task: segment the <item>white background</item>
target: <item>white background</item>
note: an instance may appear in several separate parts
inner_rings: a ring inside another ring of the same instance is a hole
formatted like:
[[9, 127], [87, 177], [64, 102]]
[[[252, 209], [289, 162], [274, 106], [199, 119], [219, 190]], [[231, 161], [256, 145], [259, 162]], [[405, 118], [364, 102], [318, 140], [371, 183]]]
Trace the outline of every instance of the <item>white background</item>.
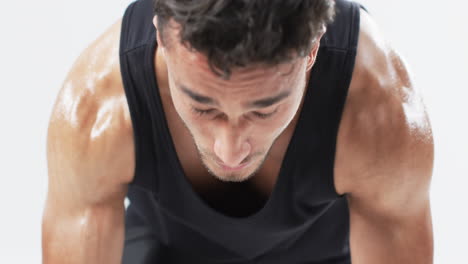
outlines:
[[[0, 125], [0, 173], [2, 187], [0, 193], [1, 209], [0, 226], [0, 263], [41, 263], [40, 225], [47, 187], [46, 144], [47, 124], [54, 101], [64, 79], [72, 64], [81, 51], [105, 29], [121, 16], [130, 0], [68, 1], [43, 0], [39, 1], [4, 1], [0, 10]], [[423, 93], [433, 126], [436, 148], [436, 158], [431, 191], [435, 245], [435, 263], [466, 263], [466, 249], [468, 245], [468, 199], [466, 195], [468, 172], [468, 86], [465, 80], [468, 74], [468, 22], [465, 1], [446, 0], [404, 1], [362, 0], [391, 43], [409, 62], [416, 85]]]

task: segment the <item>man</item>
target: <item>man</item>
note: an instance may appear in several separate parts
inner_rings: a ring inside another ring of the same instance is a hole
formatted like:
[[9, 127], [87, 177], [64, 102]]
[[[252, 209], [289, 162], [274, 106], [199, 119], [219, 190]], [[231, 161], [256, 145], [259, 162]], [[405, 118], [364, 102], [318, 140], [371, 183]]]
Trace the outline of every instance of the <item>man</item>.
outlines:
[[[171, 0], [161, 1], [139, 0], [130, 5], [124, 16], [83, 52], [68, 75], [54, 107], [48, 130], [49, 189], [43, 220], [43, 263], [372, 263], [432, 264], [433, 247], [429, 192], [433, 161], [433, 143], [430, 125], [421, 96], [413, 86], [404, 62], [388, 44], [369, 15], [355, 3], [346, 1], [313, 0], [249, 1], [208, 0], [194, 1]], [[131, 203], [126, 212], [123, 201], [127, 195]]]

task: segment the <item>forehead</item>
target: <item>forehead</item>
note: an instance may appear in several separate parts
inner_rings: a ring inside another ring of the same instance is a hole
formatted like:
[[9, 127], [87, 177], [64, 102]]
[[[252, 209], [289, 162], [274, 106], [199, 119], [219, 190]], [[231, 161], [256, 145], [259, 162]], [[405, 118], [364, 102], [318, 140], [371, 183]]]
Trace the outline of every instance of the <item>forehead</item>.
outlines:
[[255, 97], [268, 95], [272, 95], [296, 88], [305, 67], [304, 60], [297, 60], [272, 66], [268, 66], [259, 64], [246, 67], [233, 69], [229, 79], [224, 79], [213, 72], [209, 65], [207, 57], [203, 54], [190, 50], [181, 44], [172, 42], [172, 48], [166, 52], [166, 59], [169, 73], [176, 86], [181, 87], [187, 87], [193, 90], [211, 97], [229, 96], [234, 100], [236, 96], [245, 97]]

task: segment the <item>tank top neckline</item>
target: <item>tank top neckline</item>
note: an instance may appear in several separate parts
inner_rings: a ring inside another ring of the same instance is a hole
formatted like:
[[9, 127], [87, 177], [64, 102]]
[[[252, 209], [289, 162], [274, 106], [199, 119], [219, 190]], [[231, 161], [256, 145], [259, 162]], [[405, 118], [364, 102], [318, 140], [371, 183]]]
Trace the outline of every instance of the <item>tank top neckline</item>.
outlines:
[[189, 194], [191, 201], [181, 201], [187, 202], [196, 207], [204, 220], [211, 219], [219, 224], [220, 220], [226, 224], [237, 224], [250, 223], [267, 219], [274, 208], [284, 190], [287, 177], [293, 166], [294, 159], [292, 159], [298, 146], [298, 132], [304, 124], [304, 113], [309, 100], [311, 87], [311, 78], [309, 78], [303, 100], [303, 105], [287, 148], [274, 186], [264, 205], [257, 211], [247, 216], [239, 217], [235, 217], [223, 214], [210, 206], [201, 198], [187, 178], [177, 154], [174, 142], [168, 126], [167, 119], [163, 107], [156, 75], [156, 67], [154, 62], [157, 45], [155, 36], [149, 43], [145, 52], [147, 68], [145, 68], [150, 70], [149, 75], [149, 90], [154, 92], [153, 96], [157, 102], [153, 102], [158, 115], [159, 130], [162, 134], [165, 143], [162, 147], [168, 151], [169, 159], [174, 170], [174, 176], [176, 181], [180, 181], [185, 189]]

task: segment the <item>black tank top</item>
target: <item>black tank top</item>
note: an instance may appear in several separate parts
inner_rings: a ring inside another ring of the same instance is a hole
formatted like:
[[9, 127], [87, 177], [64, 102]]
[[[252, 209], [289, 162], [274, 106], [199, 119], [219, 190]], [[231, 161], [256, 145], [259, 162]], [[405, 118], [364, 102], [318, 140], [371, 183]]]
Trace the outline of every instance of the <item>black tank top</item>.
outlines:
[[[288, 147], [274, 189], [262, 208], [246, 217], [234, 217], [224, 214], [210, 206], [195, 192], [185, 175], [177, 156], [162, 105], [156, 78], [154, 60], [156, 45], [155, 29], [152, 23], [153, 9], [152, 0], [139, 0], [130, 4], [124, 14], [121, 33], [120, 52], [121, 72], [133, 127], [136, 158], [135, 174], [127, 195], [131, 203], [126, 212], [126, 239], [124, 253], [126, 258], [133, 254], [135, 264], [138, 259], [145, 263], [266, 263], [271, 264], [314, 263], [341, 264], [350, 263], [349, 228], [349, 212], [346, 196], [337, 195], [334, 185], [334, 163], [338, 130], [354, 66], [359, 32], [359, 5], [351, 1], [336, 0], [337, 16], [322, 39], [316, 61], [313, 67], [299, 118]], [[139, 240], [140, 253], [130, 252], [130, 244]]]

